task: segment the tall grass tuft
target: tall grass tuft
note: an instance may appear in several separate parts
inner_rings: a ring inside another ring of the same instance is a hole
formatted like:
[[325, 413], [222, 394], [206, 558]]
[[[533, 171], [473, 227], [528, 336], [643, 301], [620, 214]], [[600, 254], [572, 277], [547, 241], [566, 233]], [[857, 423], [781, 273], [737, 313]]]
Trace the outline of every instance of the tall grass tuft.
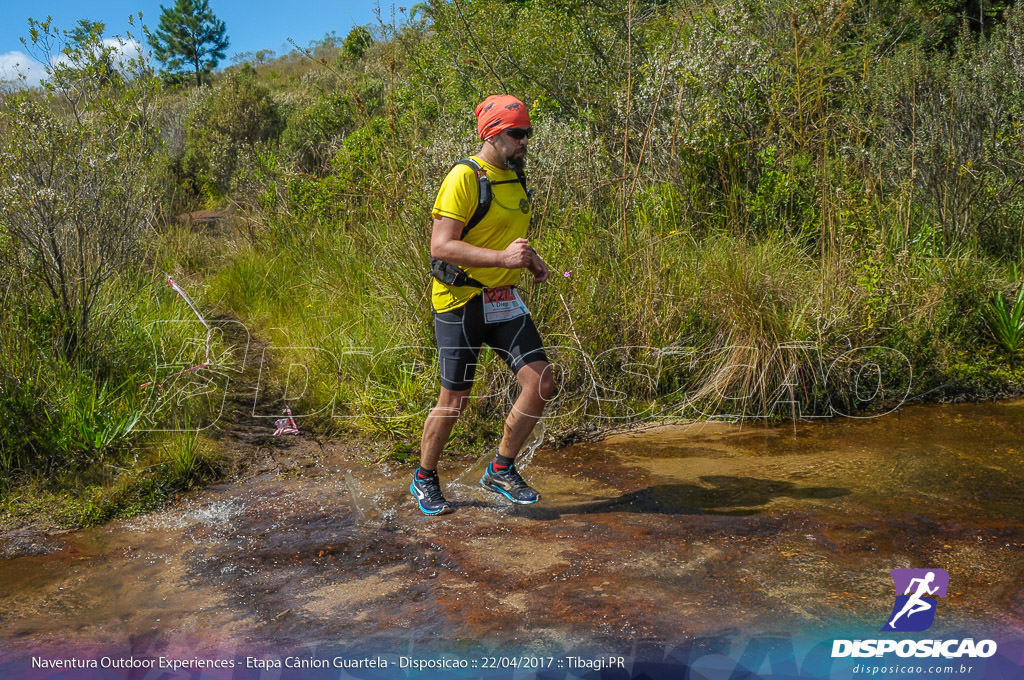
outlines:
[[1024, 285], [1021, 285], [1012, 303], [1009, 305], [1001, 292], [996, 292], [983, 308], [983, 315], [990, 332], [1000, 346], [1013, 355], [1017, 353], [1024, 347]]
[[819, 316], [821, 293], [817, 274], [811, 260], [802, 255], [794, 241], [777, 237], [755, 242], [725, 235], [709, 239], [695, 274], [704, 284], [698, 311], [709, 331], [706, 342], [706, 357], [693, 398], [696, 402], [707, 401], [711, 412], [727, 407], [726, 400], [739, 404], [739, 415], [771, 416], [776, 402], [795, 402], [801, 385], [812, 385], [816, 356], [806, 348], [818, 346], [822, 340], [813, 321]]
[[179, 432], [172, 435], [162, 447], [163, 454], [170, 468], [172, 478], [182, 487], [189, 488], [210, 475], [215, 469], [215, 465], [207, 455], [198, 430], [186, 426]]

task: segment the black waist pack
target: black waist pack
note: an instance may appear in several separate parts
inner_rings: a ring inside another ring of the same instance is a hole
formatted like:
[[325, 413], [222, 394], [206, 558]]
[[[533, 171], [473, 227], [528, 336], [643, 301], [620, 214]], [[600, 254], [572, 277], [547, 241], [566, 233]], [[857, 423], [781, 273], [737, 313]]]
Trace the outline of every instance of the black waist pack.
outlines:
[[454, 286], [471, 286], [479, 288], [485, 288], [484, 284], [467, 275], [465, 271], [456, 266], [437, 258], [431, 258], [431, 267], [430, 274], [439, 281], [447, 285]]

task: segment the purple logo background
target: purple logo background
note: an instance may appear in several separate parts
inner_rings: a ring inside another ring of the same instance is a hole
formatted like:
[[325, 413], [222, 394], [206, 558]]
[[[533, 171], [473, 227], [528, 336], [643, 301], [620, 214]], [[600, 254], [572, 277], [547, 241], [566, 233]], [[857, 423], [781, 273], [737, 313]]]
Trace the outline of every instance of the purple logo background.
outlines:
[[898, 568], [890, 571], [897, 594], [902, 595], [906, 592], [910, 584], [913, 579], [922, 579], [926, 578], [928, 573], [932, 571], [935, 575], [931, 586], [939, 588], [932, 597], [946, 597], [949, 581], [949, 575], [947, 571], [943, 569]]
[[888, 631], [916, 632], [925, 630], [931, 626], [934, 620], [937, 603], [935, 597], [946, 597], [949, 581], [948, 571], [936, 568], [928, 569], [901, 568], [890, 571], [896, 591], [896, 596], [892, 612], [886, 624], [881, 630]]

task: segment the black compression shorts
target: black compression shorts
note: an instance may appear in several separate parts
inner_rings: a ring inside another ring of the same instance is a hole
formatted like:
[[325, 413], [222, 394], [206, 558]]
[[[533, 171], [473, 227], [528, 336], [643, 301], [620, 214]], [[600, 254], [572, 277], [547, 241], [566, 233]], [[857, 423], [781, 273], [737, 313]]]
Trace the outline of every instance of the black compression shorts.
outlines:
[[542, 341], [530, 315], [524, 315], [512, 320], [490, 324], [484, 323], [482, 295], [477, 295], [464, 305], [454, 310], [434, 314], [434, 325], [441, 370], [441, 383], [444, 388], [454, 391], [468, 390], [472, 387], [481, 346], [485, 342], [503, 359], [515, 374], [527, 364], [538, 360], [547, 361]]

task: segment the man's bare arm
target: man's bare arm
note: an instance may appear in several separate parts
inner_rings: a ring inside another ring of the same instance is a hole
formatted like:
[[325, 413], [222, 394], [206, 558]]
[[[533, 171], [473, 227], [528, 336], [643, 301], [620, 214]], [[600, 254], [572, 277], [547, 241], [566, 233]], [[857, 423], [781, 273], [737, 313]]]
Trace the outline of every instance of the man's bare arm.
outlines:
[[464, 227], [464, 223], [446, 216], [438, 216], [433, 223], [430, 248], [431, 256], [457, 266], [488, 267], [500, 267], [509, 269], [528, 268], [537, 276], [541, 270], [546, 271], [546, 267], [530, 246], [526, 239], [517, 239], [503, 250], [493, 250], [469, 244], [461, 240], [460, 236]]

